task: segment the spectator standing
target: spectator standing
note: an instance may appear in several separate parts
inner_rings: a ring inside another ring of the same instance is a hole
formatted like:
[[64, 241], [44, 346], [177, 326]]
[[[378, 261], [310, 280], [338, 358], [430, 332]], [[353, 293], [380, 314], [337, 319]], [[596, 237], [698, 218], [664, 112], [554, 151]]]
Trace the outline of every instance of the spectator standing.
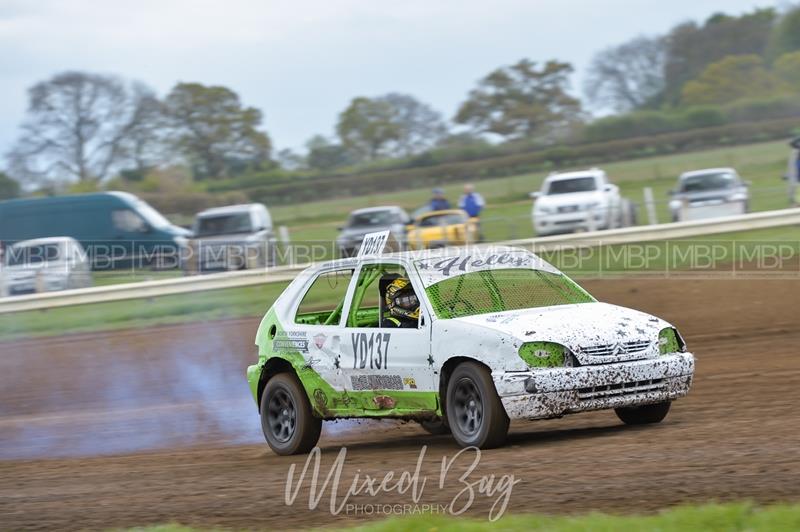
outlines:
[[459, 208], [463, 209], [472, 218], [478, 218], [485, 205], [485, 201], [483, 197], [474, 190], [474, 186], [470, 184], [466, 184], [464, 187], [464, 194], [459, 201]]
[[444, 197], [444, 193], [443, 189], [439, 188], [434, 188], [432, 192], [432, 198], [430, 202], [430, 209], [433, 211], [446, 210], [451, 208], [449, 201]]
[[787, 177], [789, 181], [790, 199], [795, 206], [800, 206], [800, 137], [793, 139], [790, 145], [793, 149], [790, 158], [788, 173]]

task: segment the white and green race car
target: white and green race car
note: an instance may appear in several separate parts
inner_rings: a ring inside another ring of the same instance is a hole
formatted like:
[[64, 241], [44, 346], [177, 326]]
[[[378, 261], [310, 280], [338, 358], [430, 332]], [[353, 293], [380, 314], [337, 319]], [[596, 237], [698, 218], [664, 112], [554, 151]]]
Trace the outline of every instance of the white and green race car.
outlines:
[[[307, 268], [288, 286], [262, 320], [257, 334], [258, 362], [247, 369], [247, 378], [260, 412], [264, 435], [272, 450], [283, 455], [308, 452], [318, 443], [322, 421], [340, 418], [399, 418], [419, 421], [431, 433], [451, 433], [458, 445], [489, 448], [504, 444], [510, 419], [545, 419], [585, 411], [613, 408], [626, 424], [657, 423], [665, 417], [673, 400], [689, 393], [694, 371], [694, 358], [676, 329], [665, 321], [642, 312], [599, 302], [559, 270], [528, 251], [507, 247], [479, 247], [382, 254], [368, 250], [357, 257], [328, 262]], [[397, 315], [398, 304], [407, 308]]]

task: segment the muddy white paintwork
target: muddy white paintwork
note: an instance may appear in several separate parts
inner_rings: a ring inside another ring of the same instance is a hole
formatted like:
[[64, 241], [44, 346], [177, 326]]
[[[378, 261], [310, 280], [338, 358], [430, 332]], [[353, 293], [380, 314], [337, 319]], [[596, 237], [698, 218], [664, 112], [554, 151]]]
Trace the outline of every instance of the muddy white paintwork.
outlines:
[[[596, 302], [484, 314], [454, 319], [437, 319], [424, 290], [435, 283], [466, 272], [507, 268], [532, 268], [563, 275], [533, 253], [513, 248], [491, 247], [387, 254], [332, 261], [307, 269], [292, 282], [273, 306], [284, 330], [301, 334], [309, 342], [303, 355], [311, 366], [336, 390], [351, 390], [359, 378], [388, 379], [399, 376], [403, 384], [399, 391], [439, 391], [442, 366], [452, 357], [467, 357], [483, 363], [490, 369], [496, 388], [509, 416], [513, 418], [545, 418], [586, 410], [651, 403], [680, 397], [688, 393], [694, 371], [694, 357], [688, 352], [659, 355], [659, 331], [671, 325], [664, 320], [632, 309]], [[397, 264], [406, 269], [421, 303], [422, 321], [418, 329], [357, 328], [344, 326], [361, 266], [376, 263]], [[336, 270], [355, 270], [346, 294], [341, 323], [333, 325], [294, 325], [294, 315], [305, 292], [318, 275]], [[521, 345], [527, 342], [553, 342], [565, 346], [574, 357], [565, 367], [547, 369], [529, 368], [518, 354]], [[374, 334], [391, 333], [387, 364], [362, 367], [358, 364], [359, 349], [354, 334]]]
[[[671, 325], [663, 320], [638, 311], [618, 306], [597, 302], [547, 307], [472, 316], [456, 319], [473, 327], [489, 329], [506, 335], [514, 345], [515, 353], [524, 342], [555, 342], [568, 347], [581, 364], [620, 362], [658, 356], [658, 335], [660, 330]], [[620, 352], [616, 354], [599, 358], [584, 352], [584, 348], [602, 345], [623, 344], [627, 342], [650, 342], [647, 348], [632, 353]]]

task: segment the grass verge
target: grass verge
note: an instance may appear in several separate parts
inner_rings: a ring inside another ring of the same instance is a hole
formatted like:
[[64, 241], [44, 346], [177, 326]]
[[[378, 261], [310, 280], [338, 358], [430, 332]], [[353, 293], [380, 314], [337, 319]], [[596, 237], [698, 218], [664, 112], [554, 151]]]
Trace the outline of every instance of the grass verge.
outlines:
[[[708, 531], [791, 531], [800, 529], [800, 505], [792, 504], [757, 506], [747, 503], [726, 503], [674, 507], [652, 515], [633, 515], [625, 516], [596, 513], [577, 516], [551, 516], [531, 514], [508, 515], [495, 522], [446, 516], [417, 516], [397, 518], [373, 522], [353, 528], [323, 530], [345, 530], [349, 532], [394, 532], [409, 531], [432, 532], [472, 532], [495, 531], [520, 532], [537, 531], [560, 532], [625, 532], [654, 531], [663, 532]], [[195, 528], [172, 524], [131, 529], [127, 532], [194, 532], [216, 530], [211, 528]]]

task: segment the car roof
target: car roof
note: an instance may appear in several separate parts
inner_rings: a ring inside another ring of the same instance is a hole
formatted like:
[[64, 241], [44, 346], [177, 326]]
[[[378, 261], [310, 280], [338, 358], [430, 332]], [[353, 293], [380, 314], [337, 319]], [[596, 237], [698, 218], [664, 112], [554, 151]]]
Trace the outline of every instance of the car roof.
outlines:
[[262, 207], [262, 205], [257, 203], [252, 203], [248, 204], [240, 204], [210, 208], [202, 211], [197, 214], [198, 217], [203, 216], [210, 216], [232, 214], [247, 212], [253, 209]]
[[459, 209], [442, 209], [444, 210], [427, 211], [418, 215], [417, 218], [420, 219], [429, 217], [434, 216], [438, 216], [446, 214], [460, 214], [467, 215], [466, 211]]
[[520, 247], [496, 245], [475, 245], [471, 246], [458, 246], [443, 248], [381, 253], [368, 255], [361, 257], [353, 257], [328, 261], [310, 266], [311, 271], [353, 267], [364, 261], [373, 261], [377, 259], [385, 259], [403, 262], [412, 262], [420, 260], [431, 260], [453, 258], [470, 254], [487, 255], [513, 252], [517, 253], [523, 252], [533, 256], [547, 266], [549, 270], [558, 271], [533, 252]]
[[553, 173], [546, 177], [546, 181], [551, 181], [571, 179], [582, 177], [601, 177], [606, 174], [603, 170], [596, 168], [591, 169], [560, 173]]
[[680, 179], [684, 179], [697, 176], [716, 173], [731, 173], [737, 176], [737, 173], [735, 169], [728, 167], [721, 167], [719, 168], [711, 168], [686, 172], [680, 175]]
[[351, 211], [351, 215], [368, 213], [385, 211], [392, 210], [402, 210], [402, 208], [398, 206], [376, 206], [374, 207], [370, 207], [358, 209]]
[[0, 207], [26, 207], [30, 205], [55, 205], [82, 202], [88, 202], [101, 201], [105, 199], [114, 198], [122, 201], [126, 203], [132, 203], [141, 200], [136, 196], [128, 192], [116, 191], [107, 191], [103, 192], [98, 192], [79, 194], [68, 194], [53, 196], [40, 196], [10, 199], [0, 201]]

